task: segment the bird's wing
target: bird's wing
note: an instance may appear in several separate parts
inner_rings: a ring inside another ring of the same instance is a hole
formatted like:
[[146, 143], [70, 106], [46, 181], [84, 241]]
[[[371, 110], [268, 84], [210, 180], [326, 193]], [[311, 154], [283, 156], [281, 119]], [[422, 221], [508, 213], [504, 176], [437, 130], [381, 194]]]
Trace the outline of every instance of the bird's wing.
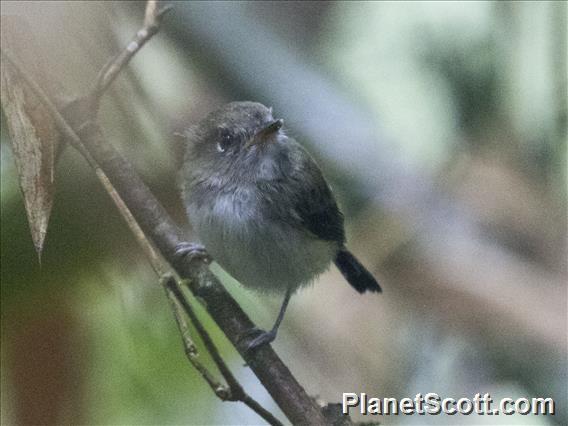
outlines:
[[[330, 188], [317, 164], [307, 152], [300, 146], [295, 144], [295, 148], [288, 154], [291, 158], [290, 165], [284, 172], [283, 182], [274, 187], [273, 207], [277, 207], [278, 220], [282, 220], [293, 226], [306, 230], [318, 238], [327, 241], [335, 241], [342, 245], [345, 241], [344, 224], [343, 217]], [[282, 200], [292, 200], [291, 204]]]
[[329, 186], [325, 180], [320, 170], [311, 158], [307, 157], [311, 164], [309, 175], [311, 175], [310, 186], [305, 182], [299, 182], [298, 189], [299, 194], [296, 204], [296, 209], [303, 225], [306, 229], [321, 239], [329, 241], [336, 241], [341, 244], [345, 243], [344, 224], [343, 216], [339, 208]]

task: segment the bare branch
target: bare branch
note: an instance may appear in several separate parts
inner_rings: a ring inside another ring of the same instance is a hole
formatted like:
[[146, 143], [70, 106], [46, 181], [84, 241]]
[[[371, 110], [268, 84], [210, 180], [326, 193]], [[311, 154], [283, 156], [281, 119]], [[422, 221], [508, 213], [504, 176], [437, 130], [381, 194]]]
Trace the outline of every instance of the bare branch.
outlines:
[[81, 135], [87, 149], [104, 170], [143, 230], [151, 239], [161, 253], [181, 276], [188, 279], [188, 286], [195, 296], [204, 303], [205, 308], [235, 347], [288, 418], [294, 424], [326, 424], [320, 409], [297, 381], [286, 366], [269, 345], [252, 352], [247, 352], [247, 341], [244, 337], [254, 325], [248, 317], [203, 262], [183, 262], [175, 256], [176, 246], [183, 241], [183, 234], [136, 173], [132, 167], [104, 138], [98, 126], [85, 126], [85, 133]]
[[230, 391], [228, 387], [224, 386], [214, 378], [213, 374], [209, 372], [205, 366], [198, 360], [198, 352], [196, 346], [191, 338], [189, 327], [182, 314], [183, 308], [180, 303], [174, 289], [177, 287], [177, 283], [173, 275], [169, 274], [165, 274], [160, 279], [161, 284], [165, 291], [170, 302], [175, 319], [181, 335], [185, 353], [190, 362], [202, 376], [214, 392], [221, 400], [229, 400]]
[[[169, 300], [179, 330], [181, 335], [185, 353], [188, 359], [219, 398], [224, 401], [240, 401], [244, 403], [270, 424], [278, 426], [283, 424], [245, 392], [224, 361], [209, 334], [203, 326], [179, 287], [177, 282], [173, 275], [165, 272], [169, 267], [158, 254], [138, 224], [130, 211], [104, 173], [100, 179], [109, 194], [128, 225], [158, 276]], [[183, 310], [187, 314], [200, 336], [212, 358], [229, 386], [221, 385], [198, 359], [199, 354], [190, 334], [190, 330], [183, 316]]]
[[170, 4], [158, 10], [158, 4], [157, 0], [151, 0], [147, 2], [143, 27], [140, 29], [126, 47], [107, 63], [100, 71], [96, 81], [95, 86], [91, 93], [92, 100], [95, 100], [95, 106], [100, 98], [133, 57], [159, 30], [163, 15], [173, 8]]
[[[105, 175], [103, 173], [101, 180], [107, 191], [115, 203], [151, 264], [154, 270], [160, 278], [160, 282], [166, 293], [182, 338], [185, 353], [188, 359], [219, 398], [224, 401], [241, 401], [258, 414], [270, 424], [276, 426], [283, 425], [273, 415], [245, 392], [224, 361], [209, 334], [203, 326], [179, 287], [177, 282], [173, 275], [164, 271], [170, 268], [164, 262], [145, 235], [128, 208]], [[200, 336], [212, 358], [229, 386], [221, 385], [198, 359], [199, 354], [190, 334], [190, 330], [183, 316], [183, 310], [187, 314]]]
[[[221, 356], [218, 350], [204, 326], [201, 323], [173, 277], [169, 275], [163, 283], [168, 293], [168, 296], [178, 307], [181, 306], [194, 325], [200, 336], [205, 346], [228, 384], [228, 388], [213, 382], [217, 387], [210, 385], [218, 397], [227, 401], [240, 401], [244, 403], [248, 406], [271, 425], [279, 426], [283, 424], [277, 419], [267, 410], [245, 392], [242, 386], [234, 376]], [[178, 321], [182, 336], [187, 335], [188, 331], [183, 328]], [[191, 355], [196, 352], [193, 344], [193, 348]], [[178, 310], [174, 308], [174, 313]], [[189, 355], [186, 348], [186, 354]], [[176, 313], [176, 321], [178, 319]], [[209, 382], [209, 379], [204, 377]]]
[[[182, 262], [175, 255], [177, 245], [184, 240], [183, 234], [127, 161], [106, 141], [99, 126], [94, 120], [99, 98], [114, 79], [145, 42], [157, 32], [159, 20], [165, 10], [156, 13], [150, 11], [147, 16], [154, 16], [154, 23], [138, 32], [134, 40], [136, 44], [122, 52], [104, 69], [94, 92], [71, 103], [71, 107], [65, 108], [65, 119], [50, 100], [31, 78], [27, 78], [22, 68], [12, 61], [44, 104], [49, 108], [60, 131], [87, 160], [106, 187], [111, 186], [116, 192], [114, 199], [123, 215], [125, 211], [131, 212], [132, 221], [125, 215], [129, 224], [136, 223], [143, 235], [148, 237], [165, 259], [174, 266], [179, 275], [188, 279], [188, 286], [195, 296], [203, 302], [208, 312], [233, 344], [288, 418], [294, 424], [326, 424], [321, 409], [309, 396], [269, 345], [252, 352], [247, 352], [247, 340], [243, 338], [254, 325], [236, 302], [202, 262]], [[277, 420], [244, 392], [214, 349], [212, 355], [229, 385], [230, 391], [237, 394], [243, 402], [272, 424], [280, 424]], [[191, 308], [176, 285], [177, 293], [175, 298], [188, 313]], [[2, 51], [3, 57], [10, 58]], [[123, 202], [125, 209], [119, 207]]]
[[[164, 277], [162, 282], [171, 305], [182, 339], [184, 350], [191, 364], [195, 367], [217, 396], [224, 401], [241, 401], [272, 425], [281, 425], [282, 423], [256, 401], [247, 394], [231, 372], [219, 353], [211, 338], [197, 317], [171, 274], [164, 274], [169, 267], [165, 264], [149, 241], [125, 203], [102, 170], [84, 148], [81, 140], [52, 103], [49, 98], [35, 82], [11, 56], [3, 51], [3, 55], [12, 65], [54, 118], [59, 129], [88, 160], [95, 169], [97, 176], [112, 199], [131, 230], [158, 276]], [[182, 309], [188, 315], [202, 339], [205, 345], [226, 381], [228, 386], [221, 385], [198, 359], [198, 353], [189, 333], [189, 329], [182, 314]]]
[[[309, 396], [270, 346], [263, 347], [253, 352], [247, 352], [247, 340], [243, 338], [254, 325], [236, 302], [202, 262], [180, 262], [175, 253], [177, 245], [184, 240], [183, 234], [131, 166], [104, 138], [98, 124], [93, 121], [97, 111], [98, 98], [141, 46], [136, 49], [127, 55], [123, 52], [116, 57], [101, 75], [101, 90], [95, 97], [92, 93], [85, 97], [77, 99], [65, 108], [65, 119], [33, 79], [28, 78], [30, 87], [37, 93], [39, 99], [49, 108], [60, 131], [87, 160], [105, 186], [110, 182], [119, 198], [131, 213], [144, 235], [148, 236], [157, 249], [182, 277], [188, 278], [188, 286], [198, 299], [203, 301], [208, 312], [233, 344], [288, 418], [294, 424], [326, 424], [321, 409]], [[255, 401], [243, 392], [242, 401], [272, 424], [278, 424], [276, 419]], [[227, 369], [223, 369], [226, 380], [234, 385], [231, 391], [239, 393]], [[25, 79], [24, 69], [17, 66], [17, 61], [12, 61]], [[145, 42], [150, 38], [146, 35], [140, 39]], [[183, 297], [177, 299], [183, 305]], [[157, 27], [149, 33], [155, 34]], [[137, 37], [145, 34], [138, 32]], [[5, 57], [10, 57], [2, 52]]]

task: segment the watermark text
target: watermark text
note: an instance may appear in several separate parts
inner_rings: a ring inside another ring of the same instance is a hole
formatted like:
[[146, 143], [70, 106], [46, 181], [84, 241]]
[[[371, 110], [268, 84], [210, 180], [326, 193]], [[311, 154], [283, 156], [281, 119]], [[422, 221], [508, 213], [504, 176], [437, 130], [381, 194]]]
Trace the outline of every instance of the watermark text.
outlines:
[[442, 398], [436, 393], [418, 394], [413, 398], [381, 398], [369, 396], [365, 393], [343, 393], [342, 404], [343, 414], [349, 414], [351, 409], [357, 409], [361, 414], [382, 415], [437, 415], [441, 414], [454, 415], [458, 414], [465, 415], [477, 414], [482, 415], [511, 415], [515, 414], [526, 415], [555, 415], [555, 401], [551, 398], [504, 398], [497, 400], [493, 400], [489, 393], [482, 394], [478, 393], [471, 398], [464, 397], [460, 398]]

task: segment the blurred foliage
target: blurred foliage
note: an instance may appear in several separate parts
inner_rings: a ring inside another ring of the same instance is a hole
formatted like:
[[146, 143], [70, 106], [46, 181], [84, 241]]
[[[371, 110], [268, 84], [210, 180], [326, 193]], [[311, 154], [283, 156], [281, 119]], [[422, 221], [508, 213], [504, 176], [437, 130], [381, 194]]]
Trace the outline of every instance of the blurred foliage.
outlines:
[[[237, 19], [249, 18], [270, 33], [298, 62], [325, 79], [335, 91], [367, 112], [378, 135], [387, 137], [379, 160], [434, 178], [435, 185], [506, 257], [488, 258], [479, 252], [477, 268], [452, 270], [452, 264], [431, 263], [430, 252], [414, 242], [421, 229], [411, 212], [395, 214], [376, 201], [376, 193], [349, 167], [351, 159], [332, 156], [322, 142], [306, 136], [305, 141], [325, 170], [345, 211], [350, 246], [381, 278], [386, 293], [376, 298], [355, 296], [334, 269], [322, 276], [316, 285], [294, 298], [275, 347], [310, 393], [331, 401], [340, 401], [342, 392], [366, 392], [371, 395], [401, 397], [430, 392], [456, 397], [488, 392], [494, 397], [555, 396], [561, 412], [554, 418], [460, 416], [461, 424], [566, 424], [566, 348], [558, 347], [566, 331], [566, 2], [532, 2], [401, 3], [389, 2], [254, 2], [193, 4], [178, 2], [164, 29], [133, 60], [126, 74], [120, 77], [103, 103], [102, 122], [107, 136], [133, 164], [179, 223], [186, 223], [175, 183], [184, 141], [175, 135], [223, 102], [245, 98], [280, 103], [279, 92], [295, 89], [288, 86], [270, 93], [254, 90], [251, 80], [278, 87], [280, 82], [260, 71], [246, 76], [222, 61], [223, 55], [197, 37], [183, 17], [196, 6], [229, 12], [211, 16], [240, 29], [230, 35], [243, 44], [270, 45]], [[218, 401], [185, 359], [173, 318], [161, 289], [120, 217], [83, 159], [68, 147], [57, 166], [56, 193], [42, 264], [37, 265], [3, 121], [1, 147], [1, 204], [2, 424], [30, 423], [163, 424], [259, 424], [259, 419], [243, 406]], [[51, 54], [53, 71], [70, 93], [85, 93], [103, 63], [136, 32], [144, 14], [142, 2], [2, 2], [2, 14], [19, 14], [29, 20], [43, 49]], [[215, 266], [214, 270], [260, 327], [269, 325], [280, 301], [250, 294]], [[263, 404], [279, 413], [260, 385], [200, 308], [202, 318], [245, 387]], [[331, 118], [315, 114], [286, 122], [292, 135], [304, 141], [303, 125], [314, 122], [323, 128]], [[454, 424], [455, 416], [385, 418], [384, 423], [417, 424]], [[505, 281], [517, 272], [499, 269], [501, 265], [516, 265], [536, 280], [528, 286], [507, 286]], [[461, 285], [484, 271], [495, 272], [495, 282], [479, 282], [478, 289]], [[348, 140], [353, 152], [376, 152], [363, 141]], [[441, 236], [454, 244], [458, 258], [464, 245], [451, 232]], [[298, 104], [319, 98], [315, 87]], [[405, 188], [392, 188], [390, 195], [405, 197]], [[256, 52], [259, 57], [280, 53], [268, 48]], [[412, 206], [425, 211], [427, 204]]]

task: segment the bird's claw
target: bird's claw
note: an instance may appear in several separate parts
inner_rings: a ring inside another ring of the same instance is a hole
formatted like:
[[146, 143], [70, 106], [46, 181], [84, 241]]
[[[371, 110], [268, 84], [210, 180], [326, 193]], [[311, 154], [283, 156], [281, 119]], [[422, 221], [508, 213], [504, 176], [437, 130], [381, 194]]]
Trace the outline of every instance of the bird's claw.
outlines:
[[201, 260], [205, 263], [210, 264], [212, 261], [212, 257], [209, 255], [204, 246], [196, 243], [188, 242], [182, 242], [177, 245], [174, 253], [177, 258], [189, 258], [190, 261], [196, 259]]
[[276, 336], [276, 331], [274, 330], [266, 331], [255, 327], [250, 330], [244, 333], [240, 340], [247, 339], [252, 339], [246, 345], [246, 351], [247, 353], [251, 352], [256, 349], [265, 345], [269, 344], [275, 340]]

